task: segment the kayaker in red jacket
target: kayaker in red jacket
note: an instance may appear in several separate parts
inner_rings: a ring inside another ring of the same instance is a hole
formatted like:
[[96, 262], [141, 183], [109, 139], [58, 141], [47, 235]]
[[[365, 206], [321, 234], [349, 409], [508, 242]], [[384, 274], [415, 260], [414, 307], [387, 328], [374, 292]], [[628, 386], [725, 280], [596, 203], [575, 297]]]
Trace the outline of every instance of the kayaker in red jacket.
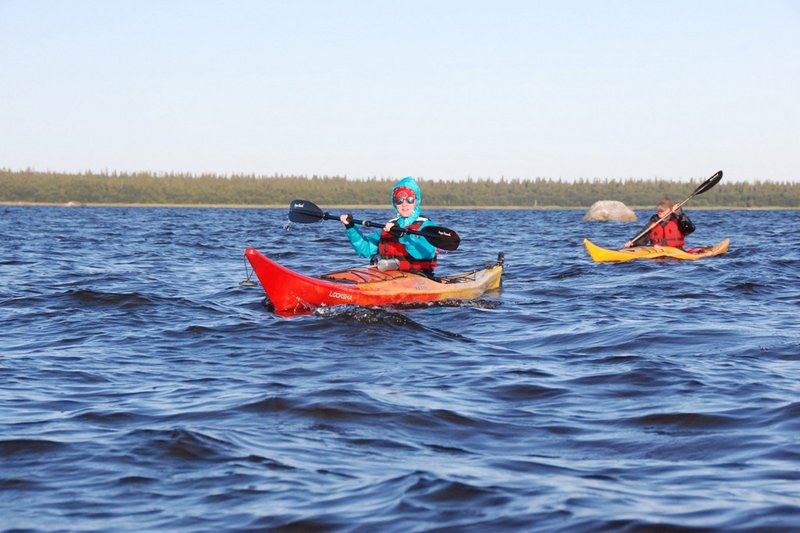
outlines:
[[665, 197], [656, 206], [657, 213], [651, 217], [648, 223], [643, 230], [664, 217], [664, 220], [655, 225], [651, 230], [634, 241], [629, 241], [624, 244], [625, 248], [636, 246], [669, 246], [683, 248], [685, 241], [685, 237], [695, 231], [695, 225], [683, 211], [681, 207]]
[[413, 177], [405, 177], [392, 188], [392, 204], [398, 216], [388, 221], [381, 231], [364, 236], [352, 222], [353, 218], [351, 214], [341, 214], [340, 219], [346, 228], [346, 234], [356, 252], [363, 257], [372, 258], [377, 256], [379, 268], [383, 270], [409, 270], [418, 271], [431, 276], [436, 265], [437, 248], [421, 236], [407, 233], [399, 233], [392, 231], [395, 226], [419, 231], [423, 227], [435, 225], [431, 220], [421, 215], [421, 190]]

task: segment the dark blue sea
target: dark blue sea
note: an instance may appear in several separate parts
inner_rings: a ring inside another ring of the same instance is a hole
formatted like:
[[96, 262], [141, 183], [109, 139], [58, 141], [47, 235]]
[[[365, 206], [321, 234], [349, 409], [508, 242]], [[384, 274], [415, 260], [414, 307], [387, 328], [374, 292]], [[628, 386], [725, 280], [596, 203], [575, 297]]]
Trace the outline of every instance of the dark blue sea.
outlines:
[[[800, 531], [800, 237], [797, 211], [687, 211], [698, 227], [686, 245], [698, 247], [731, 238], [729, 254], [692, 262], [659, 261], [595, 264], [584, 251], [582, 238], [613, 248], [635, 235], [650, 212], [641, 212], [638, 223], [584, 222], [582, 211], [432, 210], [427, 215], [462, 235], [461, 249], [441, 256], [440, 275], [481, 266], [504, 251], [506, 267], [502, 289], [464, 305], [371, 309], [343, 306], [294, 317], [277, 316], [265, 305], [262, 287], [239, 285], [249, 275], [242, 251], [252, 246], [294, 269], [315, 275], [362, 263], [348, 245], [340, 223], [289, 224], [286, 209], [256, 209], [0, 206], [0, 531], [51, 532], [462, 531]], [[384, 222], [390, 210], [353, 210], [359, 217]]]

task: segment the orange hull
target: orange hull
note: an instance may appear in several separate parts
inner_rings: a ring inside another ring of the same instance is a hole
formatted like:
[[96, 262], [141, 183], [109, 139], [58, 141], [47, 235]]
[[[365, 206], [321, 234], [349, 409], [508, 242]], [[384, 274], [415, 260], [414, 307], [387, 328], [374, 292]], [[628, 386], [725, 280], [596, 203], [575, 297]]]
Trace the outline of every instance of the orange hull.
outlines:
[[293, 271], [273, 261], [253, 248], [247, 248], [245, 254], [276, 312], [284, 313], [313, 311], [316, 307], [341, 305], [376, 306], [397, 304], [431, 302], [449, 300], [467, 300], [477, 298], [487, 291], [500, 287], [503, 268], [501, 259], [486, 268], [446, 277], [439, 282], [413, 272], [391, 271], [382, 272], [373, 266], [358, 267], [317, 277], [307, 276]]

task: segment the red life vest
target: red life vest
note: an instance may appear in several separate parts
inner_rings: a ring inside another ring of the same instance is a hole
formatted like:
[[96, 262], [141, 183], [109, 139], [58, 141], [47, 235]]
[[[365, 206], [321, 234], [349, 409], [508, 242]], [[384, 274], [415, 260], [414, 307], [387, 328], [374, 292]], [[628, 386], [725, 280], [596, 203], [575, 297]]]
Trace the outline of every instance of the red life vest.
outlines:
[[[378, 253], [382, 259], [397, 259], [399, 262], [399, 270], [419, 270], [423, 271], [428, 270], [432, 271], [436, 267], [437, 263], [436, 255], [430, 260], [417, 259], [410, 255], [404, 244], [399, 241], [400, 235], [396, 235], [382, 230], [380, 240], [378, 244]], [[427, 221], [425, 217], [420, 217], [405, 229], [419, 230], [423, 222]]]
[[651, 229], [648, 236], [652, 244], [656, 245], [676, 247], [683, 247], [685, 243], [684, 235], [680, 230], [677, 217], [672, 216], [666, 223], [659, 223]]

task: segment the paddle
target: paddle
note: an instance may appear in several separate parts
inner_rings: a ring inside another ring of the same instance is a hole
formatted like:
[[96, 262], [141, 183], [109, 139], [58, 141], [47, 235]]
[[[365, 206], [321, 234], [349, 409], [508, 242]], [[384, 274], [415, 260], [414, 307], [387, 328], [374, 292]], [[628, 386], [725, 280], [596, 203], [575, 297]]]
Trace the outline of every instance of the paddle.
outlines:
[[[417, 230], [402, 228], [396, 225], [395, 229], [400, 232], [422, 236], [434, 246], [443, 250], [452, 251], [456, 250], [460, 243], [460, 238], [455, 231], [444, 227], [434, 226], [427, 226]], [[323, 211], [312, 202], [305, 200], [293, 200], [290, 205], [289, 220], [298, 223], [311, 223], [323, 220], [339, 220], [339, 216], [332, 215]], [[364, 226], [379, 228], [383, 228], [384, 224], [363, 220], [352, 219], [352, 223]]]
[[629, 241], [634, 242], [641, 237], [649, 232], [654, 227], [665, 220], [680, 207], [687, 203], [690, 199], [711, 189], [722, 179], [723, 171], [719, 169], [719, 171], [699, 185], [687, 199], [680, 203], [675, 208], [671, 209], [664, 215], [654, 222], [649, 225], [636, 236]]

